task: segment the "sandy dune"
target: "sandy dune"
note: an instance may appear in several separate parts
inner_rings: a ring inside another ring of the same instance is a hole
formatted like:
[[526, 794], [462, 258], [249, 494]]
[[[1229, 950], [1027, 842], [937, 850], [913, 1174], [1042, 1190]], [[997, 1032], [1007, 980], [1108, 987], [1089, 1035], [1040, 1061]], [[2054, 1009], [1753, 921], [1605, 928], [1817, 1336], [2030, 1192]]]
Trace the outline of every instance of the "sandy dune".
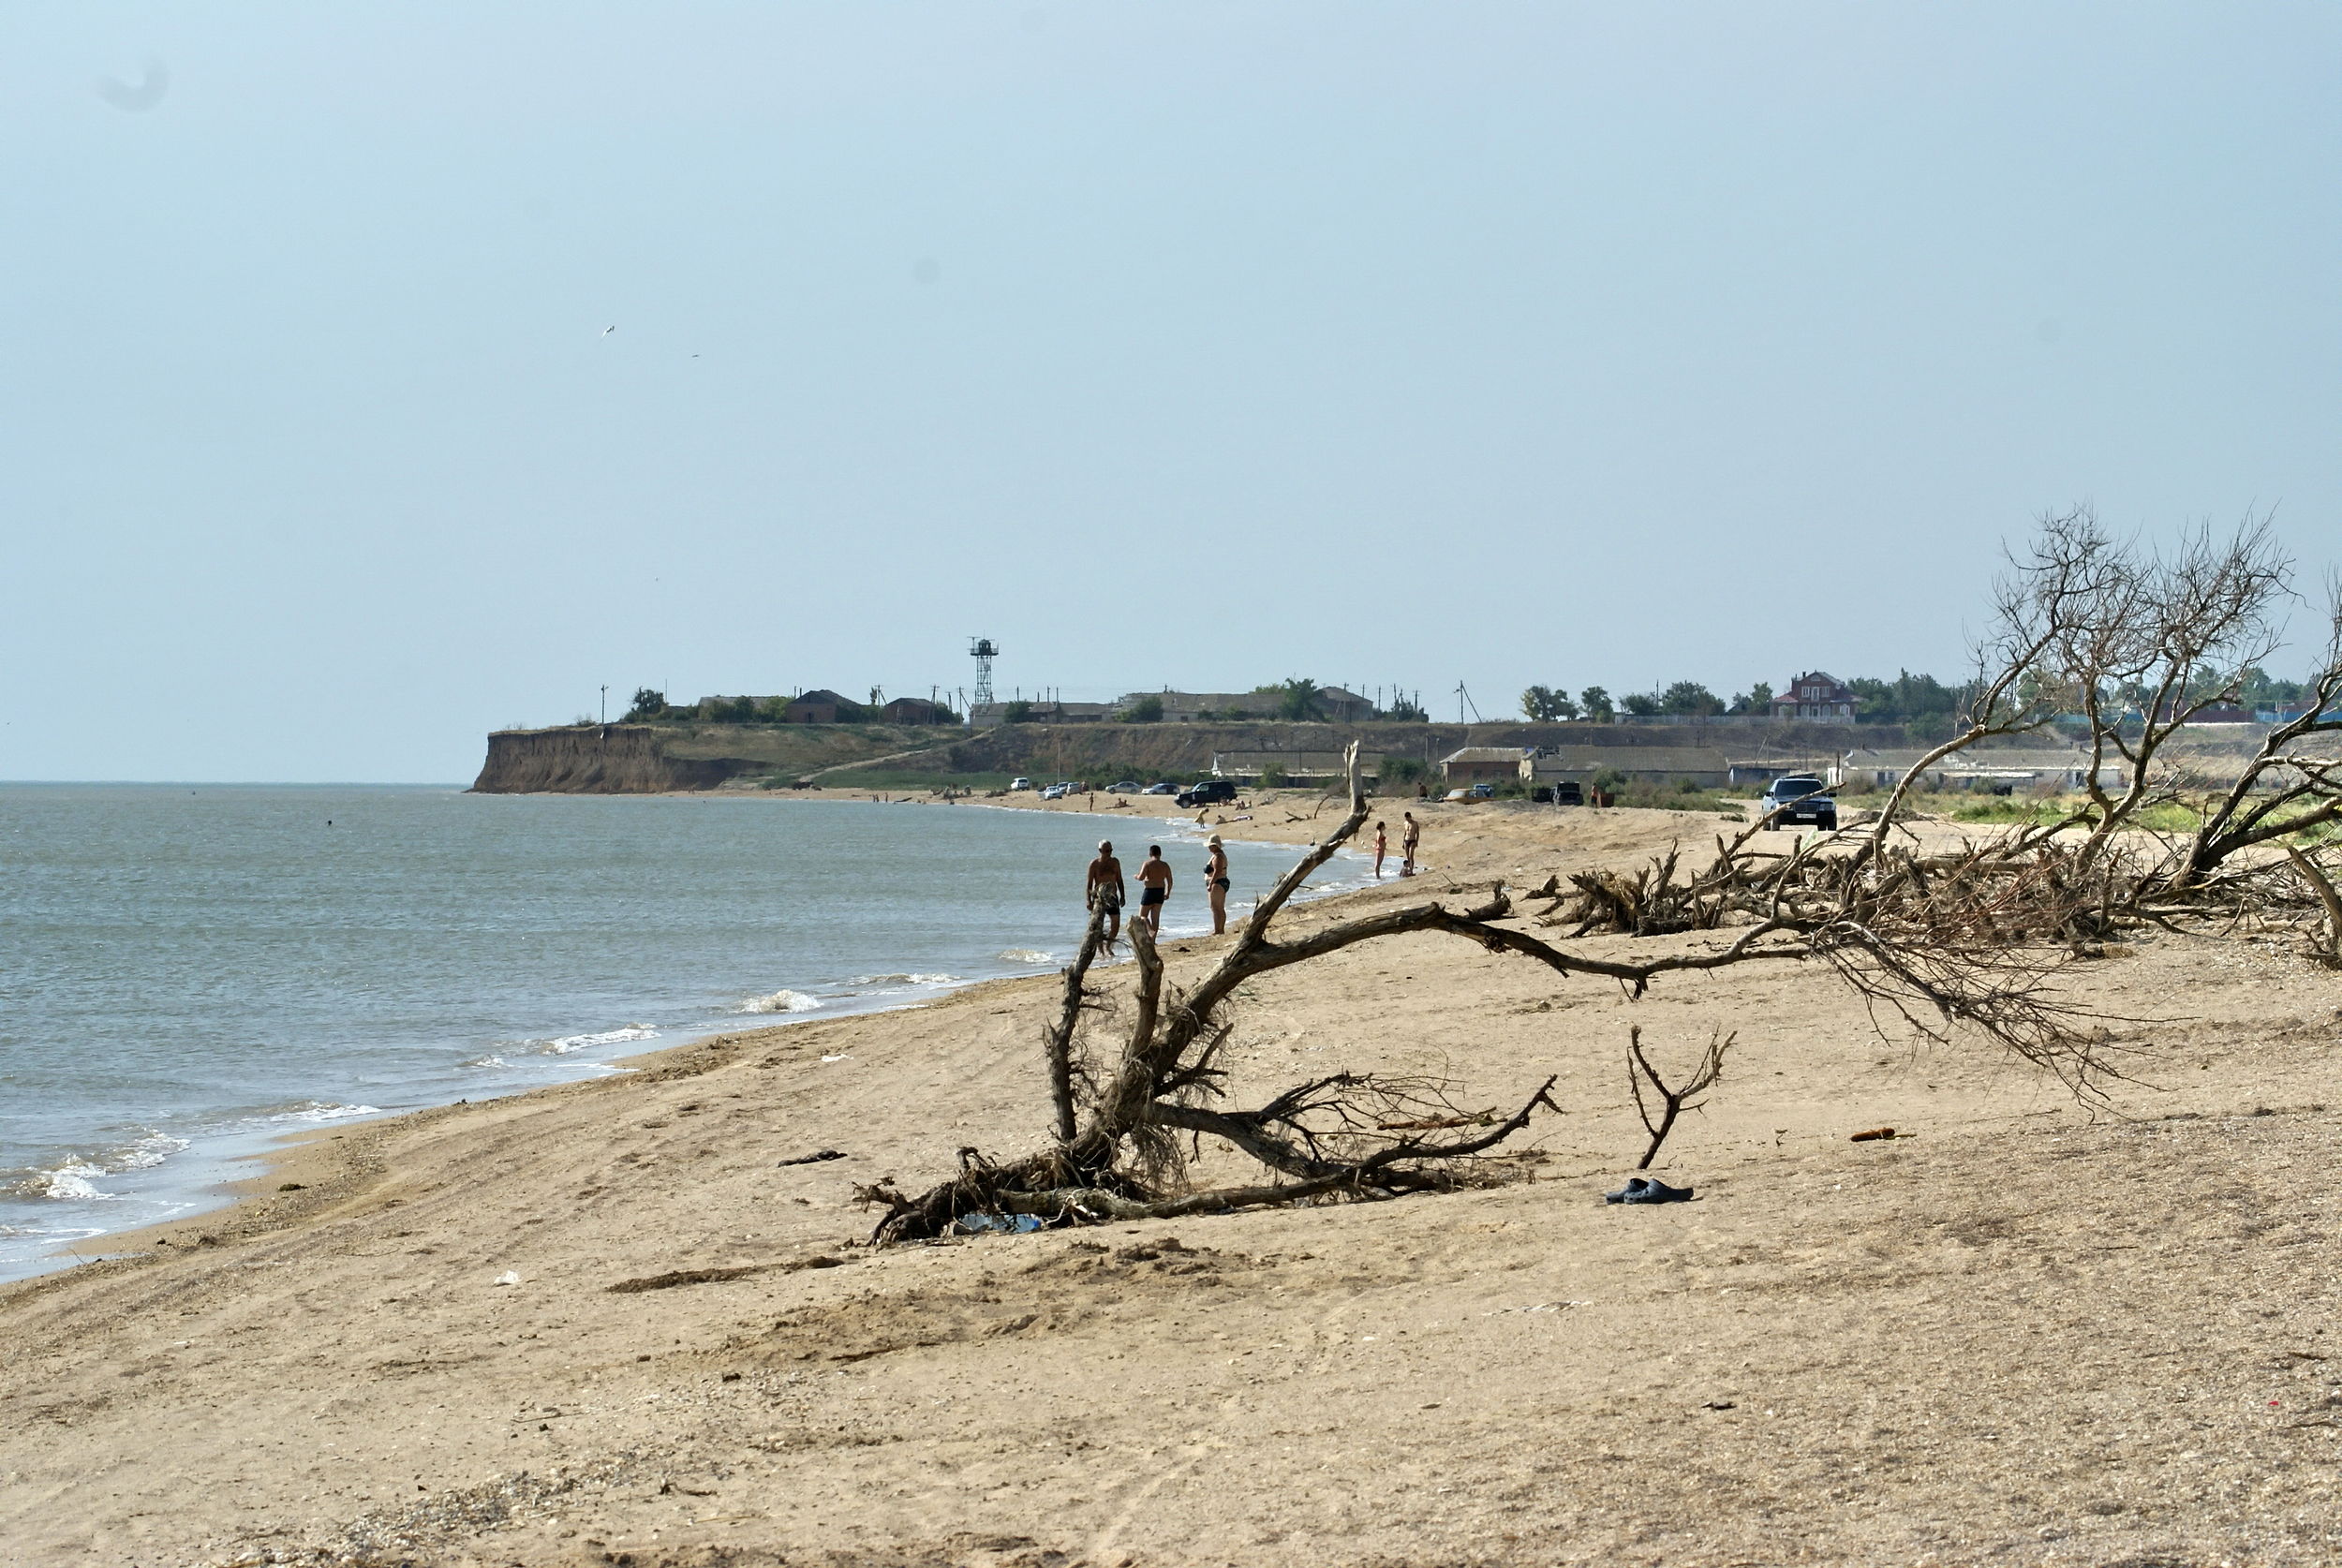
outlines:
[[[1540, 1121], [1507, 1187], [1434, 1198], [866, 1251], [853, 1183], [946, 1173], [961, 1146], [1015, 1152], [1041, 1136], [1043, 979], [979, 986], [916, 1012], [763, 1029], [645, 1058], [642, 1073], [346, 1131], [305, 1146], [241, 1208], [141, 1242], [146, 1261], [79, 1268], [0, 1295], [0, 1561], [9, 1564], [353, 1563], [628, 1564], [2323, 1563], [2342, 1560], [2342, 1329], [2336, 1326], [2334, 1068], [2342, 1035], [2342, 980], [2282, 944], [2161, 938], [2075, 969], [2074, 985], [2112, 1013], [2134, 1076], [2099, 1113], [1983, 1046], [1886, 1043], [1829, 976], [1786, 967], [1672, 981], [1639, 1002], [1443, 938], [1369, 946], [1260, 983], [1246, 999], [1238, 1093], [1341, 1066], [1450, 1073], [1472, 1104], [1513, 1102], [1551, 1072], [1568, 1115]], [[1339, 900], [1348, 910], [1633, 855], [1712, 820], [1483, 806], [1430, 808], [1429, 877]], [[1726, 1083], [1669, 1144], [1659, 1171], [1700, 1200], [1658, 1209], [1603, 1205], [1640, 1147], [1619, 1059], [1629, 1022], [1680, 1060], [1719, 1026], [1739, 1031]], [[1848, 1133], [1885, 1123], [1915, 1136], [1854, 1146]]]

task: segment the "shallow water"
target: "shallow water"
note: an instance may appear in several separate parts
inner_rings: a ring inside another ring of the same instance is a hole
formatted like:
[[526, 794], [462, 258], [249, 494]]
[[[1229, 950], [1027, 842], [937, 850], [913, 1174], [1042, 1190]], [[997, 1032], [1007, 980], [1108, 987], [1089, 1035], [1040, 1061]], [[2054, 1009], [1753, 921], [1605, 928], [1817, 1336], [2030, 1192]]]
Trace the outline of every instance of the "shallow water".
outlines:
[[[0, 785], [0, 1278], [104, 1250], [104, 1235], [213, 1204], [241, 1158], [303, 1128], [617, 1071], [625, 1055], [733, 1028], [913, 1003], [965, 981], [1056, 968], [1080, 938], [1082, 871], [1104, 822], [1087, 815], [730, 797], [477, 796], [437, 787]], [[1160, 841], [1179, 877], [1165, 932], [1206, 929], [1200, 844], [1187, 824], [1119, 818], [1125, 867]], [[1275, 880], [1297, 851], [1230, 843], [1233, 910]], [[1322, 887], [1358, 874], [1347, 861], [1327, 868]]]

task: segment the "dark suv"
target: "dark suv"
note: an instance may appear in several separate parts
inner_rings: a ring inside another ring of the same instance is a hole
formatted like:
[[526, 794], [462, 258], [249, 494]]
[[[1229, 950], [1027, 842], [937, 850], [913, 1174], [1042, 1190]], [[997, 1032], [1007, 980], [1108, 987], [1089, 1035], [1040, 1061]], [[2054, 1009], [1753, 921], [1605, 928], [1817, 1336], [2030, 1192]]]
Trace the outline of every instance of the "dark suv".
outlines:
[[1236, 800], [1238, 792], [1235, 782], [1223, 779], [1211, 779], [1196, 783], [1176, 796], [1174, 804], [1185, 808], [1231, 803]]
[[1808, 775], [1785, 775], [1772, 780], [1760, 799], [1759, 815], [1780, 808], [1768, 824], [1776, 830], [1807, 821], [1826, 831], [1835, 832], [1837, 824], [1836, 802], [1823, 791], [1828, 788], [1820, 777]]

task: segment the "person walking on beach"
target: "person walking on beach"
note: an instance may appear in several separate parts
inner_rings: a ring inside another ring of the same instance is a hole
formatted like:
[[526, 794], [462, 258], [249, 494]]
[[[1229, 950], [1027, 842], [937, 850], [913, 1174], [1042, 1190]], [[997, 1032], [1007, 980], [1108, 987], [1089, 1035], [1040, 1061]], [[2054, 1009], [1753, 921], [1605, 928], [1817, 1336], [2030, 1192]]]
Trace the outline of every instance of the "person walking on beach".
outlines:
[[1162, 908], [1166, 900], [1174, 880], [1172, 870], [1163, 857], [1160, 845], [1151, 845], [1137, 875], [1142, 886], [1139, 918], [1146, 921], [1151, 932], [1159, 934]]
[[1387, 850], [1387, 835], [1386, 822], [1379, 821], [1375, 824], [1374, 853], [1374, 878], [1382, 880], [1384, 865]]
[[1111, 841], [1102, 841], [1098, 847], [1098, 854], [1089, 866], [1086, 886], [1086, 907], [1093, 910], [1103, 910], [1105, 923], [1105, 944], [1110, 953], [1119, 935], [1120, 912], [1125, 900], [1126, 885], [1122, 869], [1114, 855]]
[[1225, 934], [1226, 898], [1231, 886], [1228, 859], [1220, 836], [1214, 834], [1208, 839], [1207, 885], [1215, 935]]
[[1400, 874], [1402, 878], [1416, 875], [1416, 862], [1421, 831], [1420, 825], [1409, 812], [1402, 814], [1404, 824], [1402, 836], [1402, 864]]

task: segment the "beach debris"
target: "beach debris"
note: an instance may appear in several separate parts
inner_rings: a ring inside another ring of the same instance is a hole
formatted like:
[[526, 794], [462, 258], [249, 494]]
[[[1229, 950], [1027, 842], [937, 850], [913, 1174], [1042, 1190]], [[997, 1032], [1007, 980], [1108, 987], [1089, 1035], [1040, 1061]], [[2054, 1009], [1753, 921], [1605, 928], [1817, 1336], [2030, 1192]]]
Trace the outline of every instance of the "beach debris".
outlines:
[[1728, 1411], [1736, 1408], [1736, 1401], [1727, 1400], [1711, 1400], [1703, 1402], [1701, 1408], [1712, 1411]]
[[[1631, 1027], [1627, 1055], [1628, 1075], [1633, 1102], [1651, 1139], [1636, 1169], [1648, 1170], [1682, 1110], [1698, 1110], [1705, 1102], [1692, 1097], [1704, 1093], [1721, 1080], [1725, 1055], [1736, 1037], [1713, 1030], [1705, 1052], [1692, 1073], [1680, 1087], [1668, 1087], [1643, 1050], [1640, 1026]], [[1643, 1092], [1646, 1081], [1661, 1105], [1655, 1118]]]
[[831, 1064], [850, 1059], [850, 1054], [841, 1053], [834, 1055], [825, 1055], [821, 1058], [821, 1061], [825, 1064]]
[[738, 1279], [771, 1270], [779, 1265], [765, 1264], [678, 1270], [653, 1276], [623, 1280], [604, 1288], [608, 1294], [635, 1294]]
[[1629, 1177], [1621, 1190], [1604, 1193], [1606, 1204], [1641, 1205], [1675, 1203], [1692, 1201], [1695, 1188], [1674, 1188], [1654, 1178]]
[[1893, 1127], [1880, 1127], [1858, 1132], [1850, 1136], [1849, 1141], [1855, 1143], [1876, 1141], [1892, 1141], [1899, 1135]]
[[959, 1234], [973, 1235], [991, 1233], [1016, 1234], [1031, 1234], [1045, 1228], [1041, 1217], [1030, 1214], [992, 1215], [981, 1213], [961, 1215], [955, 1222], [955, 1228]]
[[848, 1158], [843, 1151], [825, 1148], [813, 1153], [779, 1160], [777, 1164], [782, 1167], [804, 1165]]
[[493, 1282], [496, 1286], [517, 1286], [522, 1282], [520, 1275], [516, 1272], [508, 1270], [496, 1278]]

